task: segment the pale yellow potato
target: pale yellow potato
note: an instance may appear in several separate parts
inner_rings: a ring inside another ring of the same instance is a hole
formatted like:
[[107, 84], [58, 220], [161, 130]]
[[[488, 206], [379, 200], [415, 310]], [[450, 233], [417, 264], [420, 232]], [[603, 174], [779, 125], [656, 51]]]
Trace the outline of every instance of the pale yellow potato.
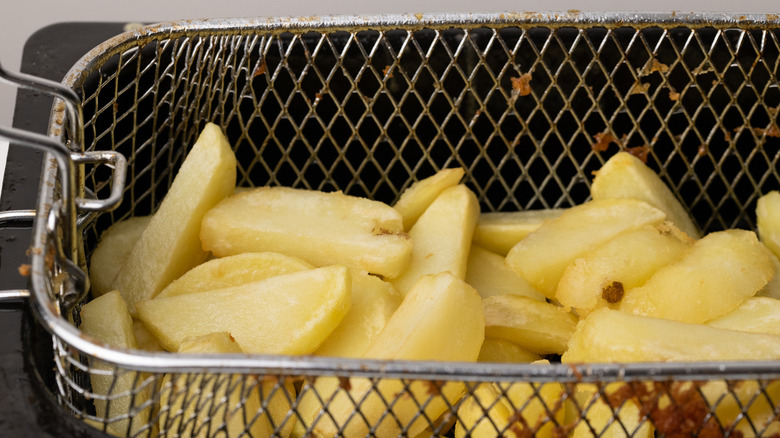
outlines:
[[[524, 421], [516, 421], [513, 428], [515, 432], [530, 428], [524, 435], [522, 432], [520, 436], [527, 436], [528, 432], [533, 431], [533, 437], [552, 437], [557, 424], [562, 424], [565, 418], [565, 411], [562, 401], [565, 391], [562, 385], [557, 382], [543, 383], [509, 382], [500, 382], [492, 384], [502, 393], [507, 395], [500, 400], [514, 413], [519, 412]], [[533, 363], [540, 365], [549, 365], [549, 361], [541, 360]], [[551, 413], [556, 422], [549, 417]]]
[[546, 298], [537, 291], [517, 272], [506, 265], [504, 257], [472, 244], [469, 254], [465, 280], [479, 292], [482, 299], [490, 296], [510, 294], [522, 295], [542, 301]]
[[464, 185], [457, 185], [443, 191], [428, 208], [409, 231], [409, 235], [414, 243], [410, 264], [404, 272], [392, 281], [397, 290], [405, 296], [422, 276], [448, 271], [460, 280], [465, 279], [469, 252], [473, 232], [479, 213], [479, 203], [473, 192]]
[[727, 230], [709, 234], [694, 243], [678, 261], [658, 269], [644, 285], [626, 290], [618, 309], [625, 312], [692, 323], [702, 323], [726, 314], [763, 288], [775, 273], [769, 253], [753, 232], [742, 230]]
[[725, 431], [738, 431], [743, 437], [772, 436], [780, 430], [780, 426], [775, 417], [773, 406], [777, 406], [780, 401], [780, 382], [776, 381], [767, 382], [763, 391], [758, 381], [752, 380], [743, 380], [730, 385], [722, 380], [711, 380], [700, 386], [700, 392], [710, 406], [715, 406], [715, 416]]
[[313, 354], [321, 356], [342, 357], [356, 358], [361, 357], [372, 341], [382, 330], [399, 306], [401, 301], [401, 294], [389, 283], [364, 271], [352, 270], [351, 275], [352, 282], [351, 289], [351, 307], [341, 323]]
[[221, 257], [247, 252], [278, 252], [300, 258], [316, 266], [340, 264], [361, 269], [390, 278], [398, 276], [410, 262], [413, 242], [404, 231], [401, 215], [391, 207], [380, 202], [346, 195], [340, 192], [329, 193], [283, 187], [261, 187], [253, 190], [235, 194], [225, 199], [204, 216], [200, 235], [204, 248]]
[[780, 335], [780, 300], [766, 297], [754, 297], [746, 300], [738, 307], [726, 314], [722, 316], [709, 321], [705, 324], [714, 327], [756, 333], [766, 333]]
[[135, 337], [137, 341], [137, 345], [140, 350], [149, 351], [165, 351], [164, 349], [153, 335], [140, 320], [133, 320], [133, 328]]
[[756, 294], [756, 296], [760, 296], [772, 298], [776, 299], [780, 299], [780, 261], [770, 250], [770, 258], [772, 262], [774, 269], [774, 274], [769, 282], [765, 285], [763, 289]]
[[[576, 385], [574, 398], [581, 411], [588, 410], [582, 414], [577, 413], [575, 421], [582, 417], [579, 423], [575, 426], [571, 438], [625, 438], [629, 437], [642, 438], [652, 438], [655, 433], [650, 421], [641, 422], [643, 417], [635, 399], [628, 399], [618, 409], [614, 409], [604, 400], [604, 396], [598, 393], [597, 385], [581, 383]], [[602, 390], [606, 394], [612, 394], [618, 391], [625, 383], [610, 383]]]
[[669, 220], [691, 237], [698, 238], [701, 234], [687, 211], [667, 186], [656, 173], [635, 156], [626, 152], [619, 152], [608, 160], [598, 171], [591, 185], [591, 195], [593, 200], [623, 198], [628, 198], [641, 200], [663, 211]]
[[627, 231], [636, 230], [648, 225], [659, 225], [664, 221], [665, 215], [662, 211], [644, 202], [631, 199], [606, 199], [598, 201], [591, 201], [568, 209], [557, 218], [548, 220], [538, 229], [527, 236], [511, 249], [506, 259], [507, 264], [522, 275], [536, 289], [548, 298], [553, 298], [559, 281], [565, 270], [575, 259], [617, 235]]
[[313, 266], [298, 258], [278, 253], [264, 252], [262, 253], [243, 253], [210, 260], [195, 267], [171, 283], [157, 295], [157, 298], [181, 295], [225, 288], [262, 280], [275, 276], [312, 269]]
[[[481, 299], [474, 289], [447, 272], [424, 277], [406, 297], [381, 333], [373, 341], [362, 357], [374, 359], [424, 360], [475, 362], [484, 338], [485, 321], [481, 309]], [[393, 417], [397, 418], [403, 427], [408, 427], [408, 435], [415, 436], [428, 427], [428, 422], [422, 417], [415, 418], [419, 410], [417, 403], [426, 404], [425, 415], [431, 419], [436, 419], [447, 410], [447, 403], [453, 404], [462, 396], [464, 388], [462, 382], [445, 382], [440, 389], [435, 382], [414, 381], [405, 392], [402, 382], [391, 379], [383, 379], [376, 390], [372, 390], [370, 381], [362, 378], [351, 378], [348, 394], [354, 400], [364, 400], [360, 407], [363, 416], [353, 416], [356, 407], [343, 390], [336, 392], [329, 408], [330, 416], [324, 414], [314, 426], [316, 433], [325, 436], [335, 436], [338, 424], [344, 427], [346, 437], [365, 436], [370, 428], [376, 426], [376, 436], [397, 436], [401, 430]], [[382, 418], [387, 409], [378, 392], [387, 400], [397, 400], [392, 409], [393, 415]], [[319, 393], [329, 396], [326, 390]]]
[[[290, 381], [281, 386], [273, 380], [257, 381], [257, 377], [220, 374], [175, 375], [176, 382], [171, 384], [173, 377], [169, 374], [164, 377], [160, 391], [160, 409], [159, 426], [162, 437], [212, 437], [223, 436], [236, 437], [248, 433], [255, 437], [271, 437], [276, 431], [280, 437], [289, 437], [294, 424], [294, 417], [282, 424], [291, 405], [284, 391], [294, 400], [296, 391]], [[198, 337], [189, 338], [182, 343], [178, 353], [186, 354], [241, 354], [241, 348], [227, 332], [217, 332]], [[255, 418], [266, 403], [266, 411]], [[224, 431], [217, 430], [224, 425]], [[209, 393], [211, 397], [202, 397]]]
[[518, 436], [510, 425], [514, 411], [501, 401], [502, 396], [498, 389], [491, 383], [481, 383], [474, 389], [473, 394], [463, 400], [458, 410], [458, 420], [455, 426], [455, 438], [462, 438], [469, 437], [476, 438], [490, 438], [501, 437], [514, 438]]
[[486, 337], [482, 344], [478, 358], [478, 362], [515, 363], [529, 363], [542, 359], [539, 355], [509, 341], [502, 339]]
[[125, 263], [130, 252], [151, 220], [151, 216], [136, 216], [115, 223], [103, 232], [97, 245], [91, 256], [90, 261], [89, 273], [92, 297], [96, 298], [112, 290], [111, 286], [119, 271]]
[[452, 168], [448, 169], [443, 169], [431, 176], [414, 183], [403, 192], [398, 200], [392, 207], [399, 212], [403, 218], [404, 229], [409, 230], [428, 207], [443, 191], [458, 184], [465, 173], [464, 169], [460, 168]]
[[780, 257], [780, 192], [776, 191], [772, 191], [758, 198], [756, 209], [757, 231], [761, 240], [772, 252], [776, 257]]
[[569, 342], [568, 350], [562, 355], [562, 363], [587, 363], [695, 361], [760, 360], [777, 360], [780, 356], [780, 336], [776, 335], [751, 333], [722, 329], [699, 324], [691, 324], [665, 319], [634, 315], [606, 308], [602, 308], [594, 311], [579, 323]]
[[532, 352], [539, 354], [560, 354], [565, 351], [569, 340], [577, 325], [577, 317], [571, 313], [556, 305], [517, 295], [496, 295], [483, 300], [484, 313], [486, 325], [485, 330], [486, 336], [510, 341]]
[[165, 348], [170, 351], [176, 351], [184, 339], [216, 332], [229, 332], [247, 353], [286, 354], [309, 354], [315, 351], [340, 323], [350, 308], [351, 282], [348, 269], [340, 266], [332, 266], [293, 273], [222, 289], [155, 299], [138, 304], [139, 317]]
[[490, 251], [504, 256], [521, 240], [529, 234], [537, 229], [546, 221], [560, 216], [565, 210], [561, 209], [543, 209], [539, 210], [526, 210], [511, 212], [484, 212], [480, 214], [473, 236], [473, 243]]
[[641, 229], [620, 234], [576, 259], [566, 268], [558, 284], [555, 297], [562, 306], [571, 307], [581, 317], [596, 308], [605, 307], [617, 308], [624, 291], [642, 285], [660, 268], [679, 260], [690, 246], [690, 243], [681, 241], [675, 234], [664, 232], [665, 226], [657, 227], [649, 226]]
[[126, 262], [117, 275], [111, 287], [120, 291], [132, 316], [137, 316], [135, 304], [152, 298], [171, 282], [206, 259], [207, 254], [202, 250], [199, 236], [202, 220], [207, 211], [233, 192], [236, 182], [236, 160], [230, 145], [219, 127], [209, 122], [205, 127], [184, 161], [163, 201], [127, 258]]
[[[139, 433], [149, 422], [151, 406], [143, 406], [149, 400], [150, 392], [149, 384], [145, 384], [143, 376], [136, 372], [124, 371], [118, 372], [115, 366], [97, 359], [90, 359], [90, 367], [95, 370], [107, 370], [108, 374], [90, 373], [95, 409], [97, 417], [107, 420], [106, 432], [116, 436]], [[137, 349], [138, 345], [134, 335], [133, 322], [126, 305], [118, 291], [111, 291], [93, 300], [83, 306], [80, 313], [81, 321], [79, 328], [83, 333], [111, 347], [123, 349]], [[112, 419], [130, 414], [130, 418], [116, 421]]]

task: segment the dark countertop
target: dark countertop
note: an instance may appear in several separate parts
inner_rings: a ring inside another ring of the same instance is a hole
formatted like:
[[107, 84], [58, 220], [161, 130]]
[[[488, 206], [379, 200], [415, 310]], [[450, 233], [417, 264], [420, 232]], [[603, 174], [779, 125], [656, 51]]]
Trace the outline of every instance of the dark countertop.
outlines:
[[[0, 412], [0, 437], [96, 437], [105, 435], [83, 424], [58, 405], [44, 382], [51, 380], [53, 363], [47, 357], [51, 351], [50, 337], [35, 321], [26, 303], [0, 305]], [[98, 44], [123, 31], [123, 23], [62, 23], [43, 28], [31, 36], [24, 47], [21, 70], [25, 73], [59, 81], [78, 59]], [[42, 157], [40, 153], [11, 145], [9, 149], [0, 205], [1, 211], [34, 208], [39, 184]], [[18, 273], [18, 266], [30, 262], [25, 253], [31, 240], [31, 229], [22, 227], [0, 229], [0, 289], [24, 289], [28, 287], [27, 280]], [[13, 119], [13, 127], [46, 134], [52, 99], [39, 93], [19, 89]]]

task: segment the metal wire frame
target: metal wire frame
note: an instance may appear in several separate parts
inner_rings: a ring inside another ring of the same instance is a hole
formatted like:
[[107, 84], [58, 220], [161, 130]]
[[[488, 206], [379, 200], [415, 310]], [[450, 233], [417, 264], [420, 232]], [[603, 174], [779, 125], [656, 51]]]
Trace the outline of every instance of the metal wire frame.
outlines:
[[[752, 210], [758, 194], [780, 186], [777, 163], [780, 48], [777, 16], [529, 14], [454, 15], [219, 20], [150, 26], [112, 39], [86, 55], [71, 71], [65, 81], [83, 97], [86, 149], [122, 151], [130, 159], [123, 207], [101, 216], [86, 230], [85, 247], [89, 253], [100, 231], [118, 219], [154, 212], [203, 122], [214, 121], [226, 128], [240, 162], [241, 185], [277, 184], [328, 190], [337, 189], [390, 202], [414, 181], [444, 167], [459, 165], [467, 169], [467, 181], [487, 210], [569, 206], [586, 199], [590, 173], [602, 164], [607, 150], [627, 149], [646, 154], [647, 159], [689, 208], [704, 230], [753, 225]], [[33, 259], [33, 303], [45, 326], [53, 333], [60, 400], [78, 416], [106, 423], [126, 420], [139, 410], [159, 405], [164, 373], [190, 374], [188, 388], [204, 373], [254, 375], [297, 382], [297, 391], [315, 387], [308, 379], [371, 379], [374, 395], [383, 381], [401, 378], [407, 395], [415, 383], [435, 386], [428, 399], [417, 400], [420, 417], [436, 432], [446, 427], [424, 412], [446, 385], [462, 384], [467, 396], [445, 405], [450, 418], [463, 419], [458, 410], [481, 384], [497, 384], [499, 398], [507, 398], [503, 383], [562, 385], [561, 403], [577, 399], [577, 385], [596, 384], [596, 399], [608, 400], [607, 382], [657, 381], [662, 390], [651, 393], [655, 401], [677, 395], [685, 383], [705, 400], [703, 415], [694, 422], [694, 432], [703, 430], [726, 400], [736, 400], [739, 421], [746, 418], [757, 435], [772, 425], [751, 421], [750, 407], [762, 399], [771, 421], [778, 413], [771, 387], [780, 369], [776, 362], [668, 364], [518, 365], [372, 361], [268, 356], [189, 356], [114, 350], [85, 339], [51, 304], [54, 273], [41, 256]], [[119, 418], [98, 419], [90, 409], [91, 401], [105, 396], [89, 393], [89, 375], [101, 373], [116, 376], [135, 373], [131, 398], [148, 389], [151, 401]], [[707, 400], [699, 383], [731, 381], [714, 401]], [[495, 431], [507, 432], [518, 419], [501, 425], [488, 414], [498, 401], [478, 402]], [[97, 194], [106, 190], [105, 177], [95, 170], [87, 175], [87, 186]], [[126, 434], [158, 433], [160, 413], [137, 429], [125, 428]], [[591, 398], [576, 406], [581, 421], [598, 433], [586, 414], [597, 403]], [[295, 404], [300, 395], [281, 390], [293, 404], [284, 419], [301, 418]], [[392, 408], [401, 398], [385, 400], [384, 418], [401, 423]], [[747, 399], [737, 392], [744, 382], [760, 382]], [[608, 421], [627, 428], [613, 403], [607, 403], [612, 413]], [[45, 209], [59, 194], [43, 190], [39, 205]], [[48, 234], [36, 230], [35, 246], [46, 249]], [[545, 405], [546, 421], [560, 427], [551, 406]], [[638, 423], [658, 424], [649, 409]], [[330, 393], [315, 393], [321, 404], [336, 398]], [[364, 396], [355, 408], [352, 419], [361, 419]], [[722, 432], [729, 433], [733, 424], [717, 423]], [[101, 368], [90, 364], [95, 358], [111, 366]], [[44, 176], [44, 183], [56, 175], [53, 169]], [[537, 388], [531, 398], [544, 401]], [[333, 418], [326, 408], [320, 419]], [[410, 424], [397, 424], [403, 434]]]

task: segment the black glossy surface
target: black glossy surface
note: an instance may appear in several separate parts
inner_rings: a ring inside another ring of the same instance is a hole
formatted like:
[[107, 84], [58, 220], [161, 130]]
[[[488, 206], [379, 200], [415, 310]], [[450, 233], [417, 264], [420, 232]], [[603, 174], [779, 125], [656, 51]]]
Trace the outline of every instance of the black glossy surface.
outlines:
[[[43, 380], [51, 380], [53, 363], [46, 358], [51, 349], [49, 336], [34, 320], [26, 303], [0, 306], [0, 437], [96, 437], [105, 435], [86, 426], [56, 405]], [[59, 81], [77, 60], [95, 46], [122, 31], [123, 23], [62, 23], [43, 28], [29, 38], [23, 52], [21, 72]], [[40, 176], [41, 162], [40, 153], [11, 145], [0, 204], [0, 210], [23, 209], [34, 209]], [[31, 230], [27, 228], [1, 228], [0, 233], [0, 289], [12, 289], [27, 288], [27, 279], [19, 274], [18, 266], [30, 262], [26, 253], [31, 239]], [[52, 99], [31, 91], [19, 90], [14, 115], [13, 126], [40, 133], [46, 133]]]

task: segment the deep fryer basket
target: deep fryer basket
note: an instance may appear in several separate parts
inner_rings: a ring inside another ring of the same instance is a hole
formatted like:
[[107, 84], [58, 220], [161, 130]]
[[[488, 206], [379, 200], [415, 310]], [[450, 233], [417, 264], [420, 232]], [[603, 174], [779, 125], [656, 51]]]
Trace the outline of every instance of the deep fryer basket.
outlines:
[[[112, 212], [100, 214], [83, 229], [83, 257], [88, 257], [103, 229], [127, 217], [150, 214], [159, 205], [187, 151], [206, 121], [223, 126], [239, 160], [239, 186], [279, 185], [331, 190], [392, 202], [407, 186], [441, 168], [461, 166], [484, 211], [566, 207], [588, 200], [592, 172], [619, 149], [644, 157], [688, 208], [704, 232], [733, 227], [754, 228], [754, 206], [759, 195], [780, 187], [776, 165], [780, 140], [776, 111], [780, 105], [780, 29], [777, 16], [651, 15], [593, 15], [573, 12], [562, 14], [522, 14], [418, 15], [189, 21], [145, 27], [114, 38], [85, 55], [64, 80], [82, 98], [85, 146], [88, 151], [118, 151], [128, 158], [128, 176], [122, 204]], [[298, 418], [298, 400], [305, 393], [330, 401], [330, 394], [318, 394], [315, 379], [337, 376], [343, 393], [355, 378], [369, 378], [374, 392], [388, 379], [402, 379], [401, 391], [389, 399], [382, 418], [404, 434], [416, 431], [393, 411], [399, 399], [413, 397], [419, 409], [416, 419], [434, 434], [448, 430], [462, 401], [445, 401], [441, 394], [458, 384], [470, 395], [481, 383], [533, 384], [530, 401], [514, 408], [520, 413], [541, 403], [544, 422], [524, 426], [568, 433], [578, 424], [599, 435], [588, 414], [596, 402], [579, 403], [576, 398], [578, 385], [595, 384], [597, 398], [610, 401], [611, 423], [626, 430], [652, 423], [660, 436], [672, 432], [654, 409], [643, 410], [639, 426], [623, 424], [624, 401], [613, 402], [607, 383], [653, 381], [652, 397], [676, 407], [675, 425], [695, 434], [715, 430], [731, 434], [738, 424], [724, 423], [718, 409], [736, 405], [740, 427], [758, 435], [773, 430], [780, 409], [774, 381], [780, 374], [780, 362], [571, 365], [519, 365], [373, 361], [302, 357], [245, 356], [209, 357], [115, 350], [91, 341], [78, 333], [78, 307], [61, 315], [56, 290], [68, 286], [44, 251], [33, 251], [32, 290], [34, 310], [54, 340], [55, 393], [62, 406], [78, 417], [118, 434], [146, 436], [194, 425], [209, 433], [226, 432], [231, 415], [243, 414], [249, 423], [262, 421], [274, 395], [291, 404], [287, 415], [269, 420], [277, 434]], [[212, 413], [204, 424], [185, 411], [158, 409], [163, 390], [186, 391], [207, 379], [240, 386], [239, 404], [206, 390], [198, 391], [197, 408]], [[107, 397], [91, 392], [90, 375], [132, 378], [135, 390]], [[94, 399], [111, 403], [143, 394], [144, 403], [106, 419], [95, 415]], [[38, 211], [46, 212], [59, 197], [56, 166], [45, 171]], [[104, 168], [86, 169], [83, 185], [99, 197], [111, 190]], [[258, 411], [246, 412], [244, 406], [258, 382], [273, 382]], [[49, 248], [58, 235], [38, 220], [33, 248]], [[63, 108], [54, 108], [50, 135], [68, 137], [61, 127]], [[541, 397], [544, 385], [561, 385], [562, 395], [552, 402]], [[555, 414], [565, 403], [574, 404], [575, 426]], [[706, 398], [701, 386], [722, 381], [722, 396]], [[426, 408], [444, 402], [447, 413], [430, 419]], [[359, 398], [351, 422], [365, 421]], [[486, 412], [482, 420], [490, 427], [501, 428]], [[421, 396], [412, 390], [421, 384], [430, 389]], [[370, 423], [369, 434], [382, 431]]]

